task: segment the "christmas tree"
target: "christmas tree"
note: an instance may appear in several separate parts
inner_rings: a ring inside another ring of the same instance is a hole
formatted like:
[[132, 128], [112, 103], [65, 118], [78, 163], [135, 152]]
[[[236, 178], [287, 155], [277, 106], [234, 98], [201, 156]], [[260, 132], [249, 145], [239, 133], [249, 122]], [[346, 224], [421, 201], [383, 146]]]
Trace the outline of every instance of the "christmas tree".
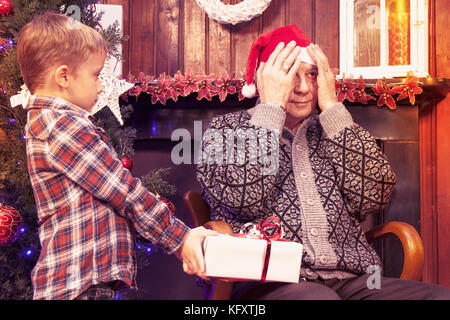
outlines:
[[[40, 249], [36, 208], [32, 189], [27, 169], [24, 130], [26, 122], [26, 112], [22, 106], [12, 107], [10, 103], [10, 97], [17, 94], [23, 84], [16, 56], [16, 46], [21, 28], [35, 16], [49, 10], [66, 14], [99, 31], [110, 45], [109, 55], [120, 59], [119, 44], [124, 40], [116, 23], [106, 28], [102, 28], [99, 23], [103, 12], [96, 12], [95, 1], [71, 0], [0, 0], [0, 203], [15, 208], [20, 214], [23, 221], [17, 233], [17, 239], [11, 243], [0, 245], [0, 299], [32, 299], [32, 291], [30, 273], [38, 258]], [[97, 125], [104, 128], [108, 136], [108, 140], [122, 159], [128, 161], [134, 152], [133, 143], [136, 136], [135, 130], [128, 125], [122, 125], [108, 108], [103, 108], [94, 115]], [[164, 180], [170, 169], [158, 169], [142, 177], [143, 184], [152, 192], [165, 197], [175, 194], [175, 188]], [[137, 251], [138, 265], [143, 266], [148, 265], [146, 253], [152, 249], [151, 244], [138, 242], [137, 247], [142, 249]], [[121, 99], [120, 107], [121, 115], [125, 120], [131, 116], [133, 107]], [[79, 17], [73, 16], [78, 10], [70, 11], [74, 8], [79, 8]]]

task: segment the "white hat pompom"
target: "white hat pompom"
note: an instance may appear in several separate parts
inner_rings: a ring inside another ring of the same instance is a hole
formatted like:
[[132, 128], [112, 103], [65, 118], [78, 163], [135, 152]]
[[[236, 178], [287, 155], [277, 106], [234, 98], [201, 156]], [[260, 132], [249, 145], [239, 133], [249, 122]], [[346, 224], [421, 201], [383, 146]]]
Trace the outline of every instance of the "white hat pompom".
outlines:
[[247, 98], [252, 98], [256, 96], [256, 85], [253, 83], [249, 84], [245, 84], [242, 89], [242, 94]]

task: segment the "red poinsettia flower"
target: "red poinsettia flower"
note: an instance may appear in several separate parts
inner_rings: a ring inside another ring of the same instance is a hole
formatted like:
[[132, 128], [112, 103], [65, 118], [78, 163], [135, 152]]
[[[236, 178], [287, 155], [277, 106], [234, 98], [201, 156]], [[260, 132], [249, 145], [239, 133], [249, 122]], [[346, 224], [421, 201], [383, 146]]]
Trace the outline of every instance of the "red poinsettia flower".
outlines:
[[135, 85], [135, 86], [128, 90], [127, 93], [130, 96], [137, 96], [135, 97], [139, 96], [142, 91], [142, 87], [139, 85]]
[[399, 94], [398, 98], [397, 96], [397, 101], [404, 99], [409, 96], [409, 100], [412, 105], [416, 104], [415, 103], [415, 95], [417, 94], [421, 94], [423, 91], [423, 89], [419, 87], [418, 82], [418, 78], [414, 76], [413, 72], [408, 72], [407, 75], [406, 80], [404, 85], [399, 85], [394, 87], [393, 90], [394, 92]]
[[336, 87], [337, 97], [339, 102], [343, 102], [346, 98], [349, 101], [353, 102], [355, 101], [354, 94], [355, 85], [352, 78], [343, 78], [342, 82], [338, 81], [334, 82], [336, 83]]
[[220, 100], [222, 102], [225, 100], [227, 95], [236, 93], [236, 87], [232, 84], [233, 82], [234, 74], [233, 72], [230, 76], [226, 71], [223, 71], [221, 75], [222, 76], [217, 79], [216, 79], [214, 83], [217, 88], [216, 90]]
[[127, 91], [127, 94], [131, 96], [137, 96], [142, 92], [142, 88], [140, 84], [136, 83], [139, 81], [133, 76], [134, 75], [128, 74], [126, 81], [130, 83], [135, 83], [135, 86]]
[[151, 85], [151, 83], [154, 79], [154, 76], [148, 75], [146, 75], [142, 72], [141, 71], [138, 78], [138, 82], [141, 84], [142, 90], [143, 91], [147, 91], [148, 87], [152, 86]]
[[172, 78], [167, 76], [164, 72], [158, 79], [157, 84], [156, 86], [149, 86], [147, 89], [147, 93], [151, 94], [152, 96], [152, 104], [156, 104], [159, 100], [164, 106], [166, 104], [166, 100], [167, 90], [170, 86], [172, 82]]
[[190, 93], [199, 91], [198, 90], [198, 85], [199, 77], [197, 77], [192, 74], [190, 69], [188, 68], [184, 77], [181, 73], [175, 76], [176, 83], [177, 82], [179, 82], [179, 86], [183, 88], [183, 96], [188, 96]]
[[381, 79], [377, 80], [376, 87], [372, 86], [372, 89], [377, 96], [379, 96], [377, 103], [377, 106], [382, 106], [385, 104], [391, 109], [396, 109], [396, 104], [394, 99], [393, 96], [395, 93], [389, 85], [387, 85], [385, 79], [381, 80], [379, 80]]
[[236, 90], [238, 93], [238, 97], [239, 101], [241, 101], [245, 99], [246, 97], [243, 95], [242, 90], [245, 84], [245, 68], [241, 71], [240, 72], [240, 77], [236, 79], [235, 80], [234, 85], [235, 83]]
[[152, 76], [146, 75], [142, 72], [141, 71], [137, 79], [133, 76], [130, 74], [127, 76], [126, 81], [131, 83], [135, 83], [135, 86], [128, 91], [128, 95], [133, 96], [139, 96], [142, 92], [146, 92], [151, 83], [151, 81], [155, 78]]
[[205, 98], [211, 102], [213, 95], [214, 97], [217, 93], [217, 87], [213, 84], [214, 82], [217, 78], [217, 76], [213, 74], [209, 75], [210, 76], [203, 75], [201, 79], [199, 79], [197, 83], [198, 85], [198, 93], [197, 100], [201, 100], [201, 99]]
[[167, 88], [166, 95], [166, 99], [172, 99], [176, 102], [177, 101], [179, 96], [182, 95], [183, 97], [184, 93], [185, 84], [182, 79], [183, 77], [180, 71], [177, 71], [177, 72], [174, 76], [171, 83]]
[[245, 84], [245, 81], [242, 79], [237, 79], [235, 82], [236, 91], [238, 92], [238, 97], [239, 101], [241, 101], [245, 99], [245, 97], [242, 92], [242, 89]]
[[356, 101], [363, 104], [367, 104], [368, 102], [368, 100], [376, 100], [375, 97], [371, 96], [372, 95], [367, 94], [365, 90], [366, 86], [363, 78], [362, 75], [361, 75], [357, 81], [357, 83], [356, 87], [354, 91], [354, 97]]

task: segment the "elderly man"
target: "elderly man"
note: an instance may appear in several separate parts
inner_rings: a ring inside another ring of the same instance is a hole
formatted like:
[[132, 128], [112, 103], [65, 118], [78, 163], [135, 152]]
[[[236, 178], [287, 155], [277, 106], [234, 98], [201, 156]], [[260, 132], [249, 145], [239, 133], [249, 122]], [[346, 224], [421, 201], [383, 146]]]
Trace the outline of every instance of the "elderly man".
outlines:
[[379, 211], [388, 203], [397, 178], [371, 134], [355, 123], [343, 104], [337, 101], [335, 89], [335, 77], [322, 50], [310, 41], [296, 25], [279, 28], [262, 35], [256, 39], [250, 52], [246, 78], [247, 83], [243, 91], [248, 97], [254, 95], [254, 74], [256, 69], [256, 85], [260, 98], [254, 108], [217, 117], [212, 120], [209, 129], [222, 134], [225, 141], [229, 132], [256, 132], [257, 142], [265, 146], [253, 148], [251, 143], [243, 143], [244, 147], [221, 153], [225, 157], [219, 161], [210, 161], [221, 147], [221, 140], [204, 134], [202, 146], [206, 155], [197, 168], [198, 179], [203, 189], [203, 197], [210, 205], [212, 219], [227, 221], [237, 233], [246, 222], [258, 222], [270, 216], [277, 216], [281, 222], [284, 238], [302, 243], [304, 250], [302, 258], [301, 281], [295, 284], [277, 283], [237, 282], [234, 286], [233, 297], [256, 299], [399, 299], [450, 298], [449, 289], [418, 282], [381, 277], [380, 289], [371, 290], [367, 286], [368, 269], [381, 268], [381, 261], [374, 249], [368, 244], [360, 224], [368, 214]]

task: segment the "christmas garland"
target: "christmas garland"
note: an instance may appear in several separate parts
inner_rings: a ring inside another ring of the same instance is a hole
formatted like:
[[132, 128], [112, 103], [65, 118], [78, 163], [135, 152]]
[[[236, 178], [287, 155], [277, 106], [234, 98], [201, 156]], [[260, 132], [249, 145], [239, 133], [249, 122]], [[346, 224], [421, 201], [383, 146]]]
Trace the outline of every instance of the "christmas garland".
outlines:
[[[154, 76], [146, 75], [141, 72], [137, 78], [129, 74], [127, 81], [135, 84], [135, 86], [126, 92], [122, 97], [133, 96], [137, 97], [144, 92], [151, 95], [151, 104], [160, 103], [165, 106], [168, 99], [178, 102], [179, 95], [185, 97], [193, 93], [197, 93], [197, 100], [208, 99], [210, 102], [214, 96], [218, 96], [220, 101], [224, 102], [228, 95], [238, 94], [239, 102], [246, 98], [242, 93], [242, 89], [245, 83], [243, 79], [235, 77], [235, 73], [229, 74], [224, 70], [219, 76], [214, 74], [206, 75], [195, 75], [188, 69], [184, 75], [179, 71], [172, 77], [163, 73], [156, 80]], [[403, 82], [399, 83], [388, 83], [385, 78], [377, 80], [375, 85], [366, 85], [365, 80], [361, 77], [356, 80], [352, 78], [344, 78], [341, 80], [335, 80], [337, 97], [339, 102], [349, 101], [366, 105], [370, 100], [377, 100], [377, 106], [381, 106], [385, 105], [391, 109], [396, 109], [396, 102], [408, 98], [411, 105], [415, 105], [415, 96], [423, 92], [418, 79], [412, 72], [409, 72]]]
[[192, 93], [197, 93], [197, 100], [206, 99], [211, 101], [214, 96], [218, 95], [221, 102], [225, 101], [228, 94], [233, 94], [238, 93], [240, 102], [245, 98], [242, 94], [242, 88], [244, 84], [244, 80], [235, 78], [234, 73], [230, 75], [225, 71], [219, 76], [213, 74], [207, 75], [194, 75], [193, 75], [189, 68], [184, 76], [179, 70], [172, 78], [164, 73], [159, 76], [157, 80], [152, 76], [146, 75], [141, 72], [137, 79], [132, 76], [128, 76], [127, 81], [136, 84], [126, 93], [130, 96], [138, 96], [142, 93], [146, 93], [152, 96], [151, 101], [153, 105], [159, 102], [164, 105], [169, 98], [178, 102], [178, 97], [182, 96], [186, 97]]

